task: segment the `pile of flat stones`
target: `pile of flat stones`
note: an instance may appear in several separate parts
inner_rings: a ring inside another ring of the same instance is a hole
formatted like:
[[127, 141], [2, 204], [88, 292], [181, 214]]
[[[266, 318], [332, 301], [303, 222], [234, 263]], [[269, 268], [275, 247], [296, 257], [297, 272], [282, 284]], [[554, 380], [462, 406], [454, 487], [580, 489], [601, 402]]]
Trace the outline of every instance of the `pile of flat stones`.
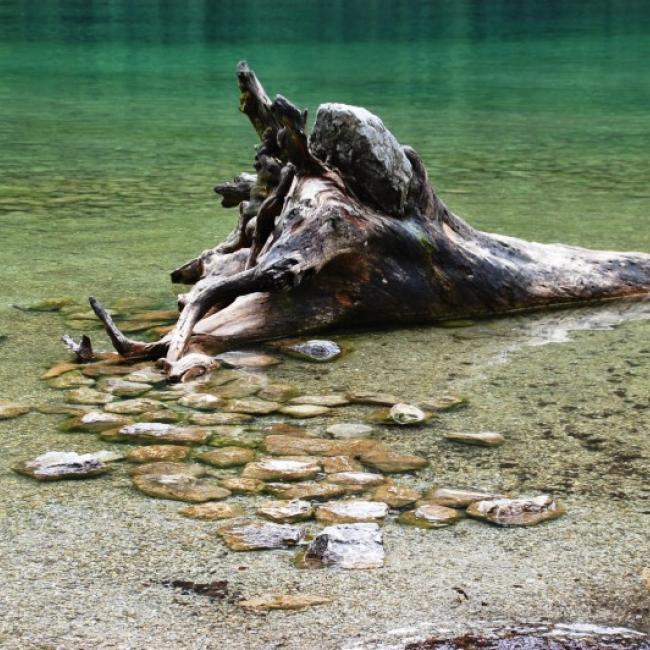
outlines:
[[[247, 351], [222, 354], [221, 368], [186, 383], [168, 384], [165, 376], [152, 363], [125, 364], [109, 352], [98, 362], [83, 365], [64, 361], [52, 366], [42, 377], [53, 388], [65, 391], [64, 400], [38, 407], [41, 412], [68, 416], [61, 429], [95, 434], [107, 443], [121, 443], [101, 452], [50, 451], [14, 466], [15, 471], [41, 481], [95, 477], [112, 473], [124, 461], [135, 489], [151, 497], [187, 502], [178, 512], [185, 517], [210, 521], [223, 520], [216, 533], [232, 551], [298, 548], [297, 565], [307, 567], [373, 568], [384, 565], [382, 526], [387, 521], [428, 529], [452, 526], [467, 515], [503, 526], [528, 526], [563, 514], [563, 506], [548, 495], [514, 498], [502, 492], [432, 487], [421, 491], [396, 479], [401, 475], [408, 477], [427, 466], [427, 458], [394, 449], [375, 437], [379, 428], [424, 426], [437, 414], [464, 406], [466, 400], [447, 394], [419, 404], [408, 404], [392, 395], [370, 392], [303, 395], [292, 385], [271, 382], [259, 369], [281, 363], [277, 356], [264, 352]], [[450, 441], [496, 447], [505, 440], [496, 432], [447, 434]], [[348, 422], [342, 416], [347, 405], [366, 405], [376, 409], [362, 422]], [[341, 351], [334, 342], [316, 341], [318, 353], [338, 357]], [[0, 416], [17, 417], [27, 411], [0, 404]], [[291, 351], [292, 356], [303, 355], [311, 350], [308, 342]], [[307, 426], [310, 418], [318, 418], [316, 427]]]

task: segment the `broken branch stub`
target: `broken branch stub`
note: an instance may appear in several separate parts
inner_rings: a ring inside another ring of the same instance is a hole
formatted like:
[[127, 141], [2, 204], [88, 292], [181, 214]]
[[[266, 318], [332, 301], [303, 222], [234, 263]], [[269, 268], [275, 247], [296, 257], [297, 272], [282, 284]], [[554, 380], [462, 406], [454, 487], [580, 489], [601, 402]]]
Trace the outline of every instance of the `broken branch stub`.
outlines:
[[556, 244], [541, 244], [477, 231], [451, 212], [434, 192], [423, 163], [413, 148], [401, 145], [377, 116], [360, 107], [326, 103], [319, 108], [311, 138], [306, 137], [306, 114], [280, 95], [272, 102], [254, 73], [243, 62], [237, 67], [241, 107], [261, 139], [254, 158], [255, 176], [243, 174], [215, 188], [226, 206], [239, 206], [240, 221], [225, 242], [207, 250], [172, 273], [172, 281], [195, 285], [182, 299], [183, 309], [174, 331], [156, 343], [143, 343], [126, 339], [98, 303], [91, 302], [119, 353], [129, 358], [166, 358], [168, 368], [179, 368], [179, 361], [189, 354], [210, 355], [250, 342], [295, 335], [340, 325], [387, 325], [482, 317], [647, 294], [650, 290], [650, 254], [595, 251]]

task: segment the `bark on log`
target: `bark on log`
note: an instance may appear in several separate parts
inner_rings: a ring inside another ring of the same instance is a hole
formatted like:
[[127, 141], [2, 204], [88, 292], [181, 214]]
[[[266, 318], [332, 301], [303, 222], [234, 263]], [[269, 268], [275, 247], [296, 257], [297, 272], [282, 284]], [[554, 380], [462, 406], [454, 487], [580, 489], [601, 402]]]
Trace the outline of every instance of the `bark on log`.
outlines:
[[336, 326], [394, 325], [491, 316], [641, 295], [650, 292], [650, 254], [595, 251], [557, 244], [541, 244], [477, 231], [451, 212], [432, 190], [424, 165], [413, 148], [401, 146], [376, 116], [361, 108], [337, 104], [320, 106], [309, 142], [305, 133], [307, 115], [280, 95], [272, 102], [254, 73], [242, 62], [237, 72], [241, 94], [240, 108], [249, 118], [261, 140], [255, 158], [256, 177], [241, 174], [234, 182], [216, 186], [225, 206], [240, 206], [240, 222], [225, 242], [204, 252], [172, 273], [172, 281], [195, 285], [182, 299], [183, 309], [174, 331], [156, 343], [142, 343], [124, 338], [98, 302], [90, 300], [120, 355], [133, 358], [166, 358], [165, 366], [172, 377], [187, 372], [187, 354], [211, 355], [248, 342], [290, 336]]

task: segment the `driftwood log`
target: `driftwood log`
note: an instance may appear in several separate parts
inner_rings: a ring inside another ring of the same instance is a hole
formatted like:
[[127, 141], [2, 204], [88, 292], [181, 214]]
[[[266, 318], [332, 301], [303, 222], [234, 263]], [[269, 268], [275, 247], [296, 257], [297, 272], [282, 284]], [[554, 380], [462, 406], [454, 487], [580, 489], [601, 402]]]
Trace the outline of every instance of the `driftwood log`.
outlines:
[[451, 212], [432, 190], [424, 165], [412, 147], [401, 146], [378, 118], [362, 108], [338, 104], [320, 105], [310, 138], [306, 134], [307, 114], [279, 95], [272, 101], [245, 62], [236, 69], [240, 92], [240, 110], [248, 116], [261, 141], [255, 156], [255, 174], [245, 173], [215, 188], [225, 207], [239, 207], [239, 224], [225, 241], [172, 272], [172, 282], [194, 285], [188, 293], [179, 296], [180, 317], [172, 332], [153, 344], [130, 340], [119, 331], [104, 308], [91, 297], [91, 305], [103, 323], [117, 351], [124, 357], [159, 359], [173, 379], [209, 366], [211, 355], [251, 342], [291, 336], [337, 326], [395, 325], [489, 316], [646, 294], [650, 291], [650, 254], [602, 252], [564, 245], [533, 243], [477, 231]]

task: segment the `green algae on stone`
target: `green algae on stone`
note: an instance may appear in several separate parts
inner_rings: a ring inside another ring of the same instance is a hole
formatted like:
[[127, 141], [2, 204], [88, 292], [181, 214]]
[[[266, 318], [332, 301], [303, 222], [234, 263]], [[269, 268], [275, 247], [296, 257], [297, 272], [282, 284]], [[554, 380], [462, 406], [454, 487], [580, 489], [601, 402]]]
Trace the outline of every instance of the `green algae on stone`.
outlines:
[[286, 524], [279, 524], [271, 522], [262, 522], [255, 520], [242, 520], [218, 528], [217, 533], [230, 549], [236, 551], [266, 550], [279, 549], [296, 546], [304, 539], [306, 532], [305, 527]]
[[82, 387], [69, 391], [66, 396], [66, 401], [77, 404], [100, 405], [104, 405], [114, 400], [114, 396], [88, 387]]
[[51, 388], [58, 389], [66, 389], [84, 386], [93, 386], [95, 383], [95, 379], [84, 376], [80, 371], [76, 370], [75, 371], [66, 373], [48, 380], [47, 383]]
[[257, 454], [251, 449], [233, 446], [234, 447], [224, 447], [210, 451], [204, 452], [198, 455], [197, 459], [212, 466], [220, 468], [227, 468], [244, 465], [254, 460]]
[[224, 404], [224, 399], [218, 396], [208, 393], [191, 393], [186, 395], [185, 395], [178, 400], [178, 405], [200, 410], [211, 411], [215, 410]]
[[29, 303], [20, 303], [12, 305], [15, 308], [22, 311], [33, 312], [53, 312], [58, 311], [67, 306], [74, 305], [75, 301], [70, 297], [55, 297], [46, 299]]
[[435, 504], [424, 504], [412, 510], [401, 513], [398, 519], [399, 523], [424, 528], [439, 528], [448, 526], [455, 523], [461, 519], [462, 515], [458, 510]]
[[103, 379], [98, 383], [98, 388], [116, 396], [128, 398], [135, 398], [140, 396], [152, 389], [152, 385], [140, 382], [136, 382], [128, 381], [123, 378], [118, 378], [112, 377]]
[[272, 383], [263, 387], [256, 395], [261, 399], [262, 399], [274, 402], [285, 402], [299, 394], [298, 388], [290, 384]]
[[509, 498], [478, 501], [469, 505], [466, 512], [469, 516], [487, 521], [500, 526], [532, 526], [547, 520], [558, 518], [566, 512], [565, 506], [548, 495], [541, 495], [532, 497]]
[[251, 422], [253, 419], [252, 415], [241, 413], [202, 412], [200, 413], [193, 413], [188, 417], [191, 423], [203, 426], [218, 426], [239, 425]]
[[148, 411], [157, 410], [167, 408], [166, 403], [147, 397], [143, 398], [129, 399], [110, 403], [103, 408], [107, 412], [123, 415], [140, 415]]
[[257, 432], [247, 430], [240, 426], [228, 425], [224, 425], [213, 428], [207, 444], [214, 447], [242, 447], [250, 449], [256, 449], [262, 445], [263, 439], [261, 435]]
[[141, 413], [138, 417], [139, 420], [149, 422], [172, 423], [176, 423], [180, 422], [184, 419], [181, 413], [170, 409], [163, 408], [158, 410], [148, 411]]
[[280, 404], [276, 402], [271, 402], [259, 399], [231, 399], [223, 409], [225, 412], [238, 413], [253, 415], [266, 415], [274, 412], [280, 409]]

